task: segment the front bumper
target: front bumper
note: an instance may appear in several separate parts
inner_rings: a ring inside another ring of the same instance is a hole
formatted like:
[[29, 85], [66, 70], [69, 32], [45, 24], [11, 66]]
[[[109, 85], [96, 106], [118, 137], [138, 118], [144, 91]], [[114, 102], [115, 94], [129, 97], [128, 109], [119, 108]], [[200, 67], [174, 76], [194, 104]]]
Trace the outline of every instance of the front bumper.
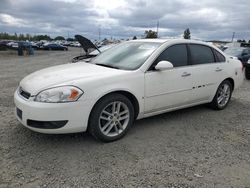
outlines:
[[42, 103], [33, 101], [33, 99], [25, 99], [17, 93], [19, 92], [17, 90], [14, 96], [15, 107], [16, 105], [15, 113], [18, 120], [26, 127], [34, 131], [43, 133], [54, 134], [73, 133], [78, 132], [82, 132], [86, 131], [88, 123], [88, 119], [90, 111], [90, 107], [86, 104], [81, 101], [66, 103]]

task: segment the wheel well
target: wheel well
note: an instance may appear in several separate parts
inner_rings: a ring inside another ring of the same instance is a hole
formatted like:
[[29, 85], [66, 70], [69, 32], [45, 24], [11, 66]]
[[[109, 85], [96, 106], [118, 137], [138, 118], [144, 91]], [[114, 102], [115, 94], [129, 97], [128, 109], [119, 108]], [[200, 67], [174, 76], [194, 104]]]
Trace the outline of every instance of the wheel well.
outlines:
[[102, 98], [107, 96], [111, 94], [115, 94], [116, 93], [121, 94], [128, 98], [131, 102], [134, 108], [135, 116], [134, 114], [135, 119], [136, 119], [139, 113], [139, 103], [137, 99], [134, 95], [129, 92], [120, 90], [121, 91], [115, 91], [107, 94], [101, 97], [96, 103], [102, 99]]
[[234, 90], [234, 80], [232, 78], [228, 78], [224, 80], [228, 80], [232, 85], [232, 90]]

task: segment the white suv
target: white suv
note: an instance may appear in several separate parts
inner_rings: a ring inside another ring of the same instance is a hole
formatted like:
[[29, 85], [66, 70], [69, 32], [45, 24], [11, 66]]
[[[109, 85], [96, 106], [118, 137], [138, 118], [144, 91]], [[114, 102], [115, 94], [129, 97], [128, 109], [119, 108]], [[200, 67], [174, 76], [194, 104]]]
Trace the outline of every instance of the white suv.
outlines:
[[87, 63], [79, 63], [56, 66], [38, 71], [29, 75], [23, 79], [15, 93], [16, 114], [19, 121], [25, 126], [32, 130], [43, 133], [69, 133], [89, 130], [93, 136], [103, 141], [113, 141], [123, 137], [135, 120], [167, 112], [200, 104], [210, 103], [213, 108], [220, 110], [225, 108], [230, 100], [233, 90], [243, 82], [243, 69], [240, 61], [227, 57], [217, 48], [206, 43], [189, 40], [176, 40], [146, 39], [129, 41], [113, 47], [102, 53]]

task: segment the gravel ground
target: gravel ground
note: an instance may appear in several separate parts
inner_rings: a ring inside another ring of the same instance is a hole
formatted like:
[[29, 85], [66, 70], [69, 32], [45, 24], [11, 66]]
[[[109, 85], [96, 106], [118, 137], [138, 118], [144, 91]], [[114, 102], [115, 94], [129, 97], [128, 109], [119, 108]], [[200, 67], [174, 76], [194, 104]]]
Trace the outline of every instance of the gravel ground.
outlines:
[[29, 73], [49, 66], [66, 63], [74, 56], [79, 54], [81, 49], [71, 49], [66, 52], [39, 52], [31, 57], [18, 57], [12, 54], [0, 53], [0, 60], [0, 164], [0, 187], [104, 187], [220, 187], [250, 187], [250, 118], [249, 114], [250, 108], [250, 82], [246, 80], [240, 89], [234, 92], [231, 103], [224, 111], [215, 111], [204, 106], [200, 106], [177, 111], [137, 121], [126, 136], [121, 140], [112, 143], [104, 144], [96, 141], [86, 133], [62, 135], [46, 135], [33, 132], [23, 127], [16, 119], [13, 112], [14, 111], [13, 94], [20, 80]]

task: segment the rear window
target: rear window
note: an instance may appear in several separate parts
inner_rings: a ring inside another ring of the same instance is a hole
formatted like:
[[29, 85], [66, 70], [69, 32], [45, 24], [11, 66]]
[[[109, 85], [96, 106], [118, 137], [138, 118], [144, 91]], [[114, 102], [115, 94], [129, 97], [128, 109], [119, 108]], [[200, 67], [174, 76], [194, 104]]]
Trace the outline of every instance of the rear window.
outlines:
[[225, 62], [226, 61], [225, 58], [221, 53], [214, 49], [215, 57], [216, 55], [217, 62]]
[[206, 64], [215, 62], [214, 56], [212, 51], [211, 48], [203, 45], [190, 44], [189, 47], [191, 55], [191, 61], [193, 65], [200, 64]]

